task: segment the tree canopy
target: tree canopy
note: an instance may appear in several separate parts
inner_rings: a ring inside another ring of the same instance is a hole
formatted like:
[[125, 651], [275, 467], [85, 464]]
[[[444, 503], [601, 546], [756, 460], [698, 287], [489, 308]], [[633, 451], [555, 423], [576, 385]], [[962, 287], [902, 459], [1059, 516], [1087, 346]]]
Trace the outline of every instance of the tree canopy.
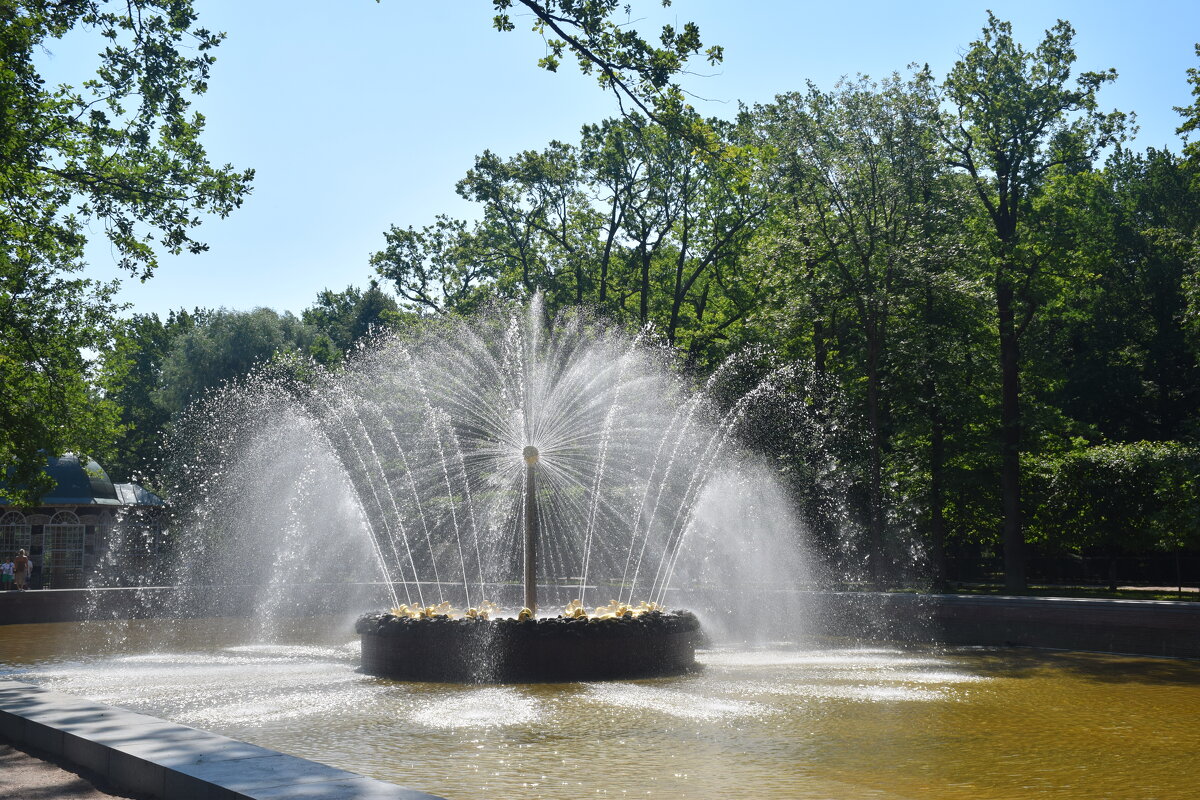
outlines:
[[[253, 172], [211, 165], [200, 140], [205, 118], [190, 110], [192, 98], [205, 91], [215, 48], [224, 36], [197, 26], [191, 0], [74, 1], [0, 0], [0, 378], [0, 461], [14, 470], [14, 484], [30, 487], [23, 499], [36, 499], [44, 457], [68, 450], [97, 449], [115, 434], [113, 410], [96, 396], [86, 353], [109, 346], [114, 287], [72, 276], [81, 268], [89, 221], [101, 224], [121, 268], [144, 279], [157, 268], [159, 253], [200, 252], [206, 246], [192, 235], [204, 216], [225, 216], [238, 206], [249, 190]], [[38, 70], [38, 52], [72, 31], [90, 31], [100, 46], [96, 74], [73, 85], [48, 86]]]
[[[723, 50], [718, 44], [704, 49], [698, 27], [689, 21], [680, 28], [664, 24], [657, 45], [647, 40], [633, 27], [620, 19], [621, 10], [628, 18], [632, 5], [614, 0], [515, 0], [515, 5], [524, 8], [533, 18], [532, 30], [543, 37], [548, 52], [537, 62], [540, 67], [555, 73], [567, 52], [573, 54], [582, 73], [596, 76], [602, 88], [613, 91], [622, 107], [628, 101], [638, 111], [660, 123], [681, 109], [682, 103], [676, 79], [685, 68], [689, 58], [702, 52], [709, 64], [722, 62]], [[514, 0], [491, 0], [496, 13], [493, 23], [498, 31], [512, 31], [516, 28], [513, 18]], [[669, 7], [672, 0], [660, 0], [663, 7]]]

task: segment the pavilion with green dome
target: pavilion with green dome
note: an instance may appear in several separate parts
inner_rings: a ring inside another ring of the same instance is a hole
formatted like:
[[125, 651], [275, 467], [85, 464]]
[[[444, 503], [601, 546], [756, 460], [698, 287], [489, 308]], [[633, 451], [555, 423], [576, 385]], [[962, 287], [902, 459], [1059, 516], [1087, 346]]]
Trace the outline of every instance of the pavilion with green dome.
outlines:
[[161, 519], [164, 502], [159, 496], [134, 483], [114, 483], [95, 460], [70, 453], [48, 459], [45, 471], [55, 482], [55, 489], [42, 496], [39, 506], [28, 508], [15, 507], [5, 497], [0, 483], [0, 560], [12, 558], [23, 548], [34, 563], [32, 588], [79, 588], [101, 563], [117, 523], [137, 515], [141, 525], [148, 525], [161, 536]]

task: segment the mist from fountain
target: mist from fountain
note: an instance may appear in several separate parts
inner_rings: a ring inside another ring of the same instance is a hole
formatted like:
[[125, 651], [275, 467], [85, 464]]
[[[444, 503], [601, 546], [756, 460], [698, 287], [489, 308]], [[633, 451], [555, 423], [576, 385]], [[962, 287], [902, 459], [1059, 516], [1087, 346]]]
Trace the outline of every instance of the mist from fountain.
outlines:
[[[786, 605], [777, 590], [804, 584], [810, 577], [800, 548], [801, 528], [771, 472], [740, 449], [736, 435], [744, 410], [772, 388], [766, 383], [721, 409], [706, 392], [722, 373], [699, 388], [679, 372], [673, 351], [578, 312], [548, 323], [539, 300], [519, 305], [501, 305], [467, 319], [436, 319], [361, 349], [341, 371], [305, 368], [302, 382], [273, 370], [208, 397], [179, 424], [172, 441], [172, 496], [178, 519], [170, 548], [180, 556], [171, 582], [248, 583], [260, 616], [286, 610], [295, 586], [379, 582], [371, 603], [422, 607], [447, 602], [462, 608], [488, 602], [519, 609], [523, 551], [524, 447], [539, 451], [537, 490], [539, 589], [548, 613], [576, 598], [589, 605], [648, 601], [673, 607], [688, 593], [700, 599], [697, 610], [717, 623], [750, 612], [748, 605]], [[794, 622], [802, 610], [790, 606], [786, 615]]]

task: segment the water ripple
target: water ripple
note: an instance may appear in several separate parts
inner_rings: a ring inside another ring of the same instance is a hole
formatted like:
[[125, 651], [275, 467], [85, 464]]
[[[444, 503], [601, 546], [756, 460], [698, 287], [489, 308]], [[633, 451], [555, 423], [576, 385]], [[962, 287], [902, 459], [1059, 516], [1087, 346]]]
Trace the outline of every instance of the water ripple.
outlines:
[[542, 717], [541, 703], [513, 689], [503, 688], [486, 688], [466, 691], [463, 694], [424, 703], [412, 712], [410, 717], [413, 721], [426, 727], [449, 729], [527, 725], [537, 721]]
[[588, 697], [593, 701], [619, 707], [654, 711], [685, 719], [713, 721], [741, 717], [765, 715], [771, 711], [768, 706], [755, 702], [723, 698], [715, 698], [681, 691], [649, 687], [623, 683], [588, 685]]

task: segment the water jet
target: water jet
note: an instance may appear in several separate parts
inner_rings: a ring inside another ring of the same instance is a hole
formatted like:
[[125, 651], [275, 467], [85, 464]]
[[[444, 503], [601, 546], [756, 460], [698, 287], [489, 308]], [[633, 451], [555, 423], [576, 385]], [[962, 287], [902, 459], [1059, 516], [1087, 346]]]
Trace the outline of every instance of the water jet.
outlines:
[[539, 449], [529, 444], [521, 450], [525, 467], [522, 517], [523, 541], [523, 607], [514, 618], [492, 618], [488, 610], [470, 609], [459, 615], [447, 603], [413, 612], [406, 605], [387, 613], [362, 616], [354, 628], [361, 638], [363, 672], [396, 680], [473, 683], [516, 683], [613, 680], [680, 675], [696, 670], [695, 649], [701, 639], [699, 622], [693, 614], [682, 610], [669, 613], [647, 602], [637, 609], [614, 601], [611, 610], [599, 608], [590, 616], [578, 600], [573, 600], [561, 615], [538, 619], [537, 564], [539, 521], [536, 482]]
[[[520, 628], [494, 618], [526, 616], [546, 648], [560, 626], [571, 641], [612, 627], [626, 642], [654, 627], [647, 621], [552, 622], [572, 600], [582, 606], [651, 604], [658, 609], [664, 641], [677, 641], [668, 658], [659, 644], [626, 647], [646, 654], [624, 674], [655, 674], [654, 658], [672, 675], [691, 667], [699, 620], [749, 639], [768, 617], [744, 613], [777, 589], [807, 580], [797, 521], [775, 477], [737, 445], [738, 427], [761, 387], [742, 398], [720, 389], [721, 372], [701, 384], [681, 371], [674, 350], [582, 311], [550, 320], [537, 297], [526, 304], [499, 304], [467, 318], [431, 319], [358, 350], [342, 369], [324, 370], [305, 364], [301, 380], [271, 368], [209, 397], [180, 422], [170, 443], [172, 472], [165, 479], [174, 503], [190, 521], [172, 534], [178, 584], [192, 584], [197, 568], [234, 563], [248, 595], [236, 604], [259, 607], [259, 628], [269, 637], [272, 618], [298, 604], [291, 599], [306, 593], [354, 593], [347, 607], [370, 616], [403, 606], [423, 610], [447, 603], [466, 612], [490, 604], [506, 611], [488, 620], [439, 622], [403, 621], [386, 628], [392, 636], [415, 636], [425, 627], [465, 638], [444, 652], [479, 653], [480, 665], [453, 671], [494, 680]], [[804, 614], [799, 600], [778, 616], [792, 623]], [[675, 619], [666, 609], [691, 608]]]

